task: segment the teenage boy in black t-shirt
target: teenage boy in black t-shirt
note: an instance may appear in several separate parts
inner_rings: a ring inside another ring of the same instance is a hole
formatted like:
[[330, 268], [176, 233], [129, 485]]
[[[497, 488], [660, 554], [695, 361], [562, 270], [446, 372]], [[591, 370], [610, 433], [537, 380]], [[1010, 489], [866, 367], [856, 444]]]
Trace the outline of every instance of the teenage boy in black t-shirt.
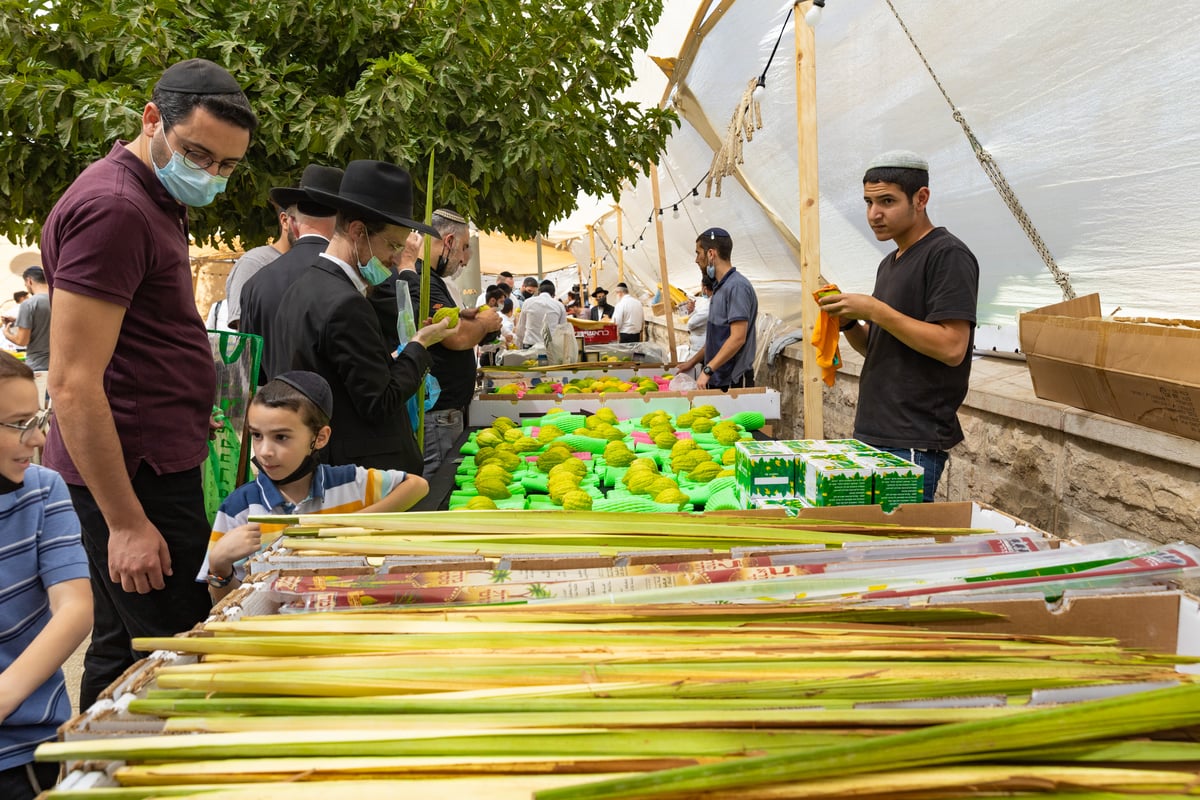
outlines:
[[892, 151], [873, 159], [863, 178], [868, 223], [879, 241], [894, 241], [898, 248], [880, 262], [873, 294], [835, 294], [820, 299], [822, 310], [843, 320], [842, 330], [851, 346], [865, 356], [854, 430], [855, 438], [920, 464], [925, 469], [925, 500], [931, 502], [951, 447], [964, 439], [956, 414], [968, 389], [978, 289], [979, 264], [967, 246], [943, 228], [933, 226], [926, 211], [930, 197], [927, 162], [914, 152]]

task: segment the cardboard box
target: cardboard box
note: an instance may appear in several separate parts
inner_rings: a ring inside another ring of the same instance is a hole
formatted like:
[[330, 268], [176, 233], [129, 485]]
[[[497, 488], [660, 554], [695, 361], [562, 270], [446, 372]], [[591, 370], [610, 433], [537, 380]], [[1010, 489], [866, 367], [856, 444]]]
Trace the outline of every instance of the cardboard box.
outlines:
[[802, 497], [816, 507], [858, 505], [871, 504], [874, 496], [872, 468], [859, 462], [848, 454], [830, 454], [829, 456], [808, 458], [804, 464], [804, 479]]
[[795, 496], [794, 471], [795, 455], [786, 442], [768, 441], [740, 441], [735, 446], [735, 468], [737, 492], [744, 504], [755, 498], [787, 498]]
[[1020, 316], [1020, 345], [1027, 359], [1036, 396], [1200, 441], [1200, 330], [1186, 327], [1101, 319], [1099, 295], [1093, 294], [1038, 309]]

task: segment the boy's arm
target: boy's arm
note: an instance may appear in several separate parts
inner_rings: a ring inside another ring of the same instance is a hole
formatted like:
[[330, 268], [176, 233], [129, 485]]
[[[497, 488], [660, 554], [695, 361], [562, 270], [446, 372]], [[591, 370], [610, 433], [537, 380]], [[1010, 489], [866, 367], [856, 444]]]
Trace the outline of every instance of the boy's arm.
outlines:
[[92, 595], [89, 578], [67, 580], [50, 586], [48, 590], [51, 618], [46, 626], [12, 664], [0, 673], [0, 723], [9, 716], [62, 666], [84, 640], [92, 628]]
[[360, 513], [393, 512], [406, 510], [410, 508], [426, 496], [429, 490], [429, 484], [424, 478], [416, 475], [409, 474], [386, 495], [377, 502], [363, 508]]

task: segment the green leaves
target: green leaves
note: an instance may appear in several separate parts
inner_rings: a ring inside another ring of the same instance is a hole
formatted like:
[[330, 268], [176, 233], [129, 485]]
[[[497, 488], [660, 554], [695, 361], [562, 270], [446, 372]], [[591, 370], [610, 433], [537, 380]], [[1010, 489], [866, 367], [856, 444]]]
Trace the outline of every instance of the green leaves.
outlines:
[[150, 0], [70, 0], [35, 8], [23, 0], [0, 0], [0, 234], [33, 237], [60, 194], [87, 164], [108, 152], [115, 140], [135, 137], [141, 112], [161, 71], [175, 61], [200, 55], [228, 66], [244, 87], [261, 122], [243, 167], [214, 205], [193, 211], [193, 233], [203, 241], [223, 232], [250, 247], [275, 233], [275, 220], [265, 197], [269, 186], [292, 185], [308, 162], [339, 165], [357, 157], [393, 160], [414, 172], [418, 203], [424, 203], [424, 155], [435, 152], [434, 204], [457, 207], [481, 227], [529, 237], [572, 210], [579, 191], [604, 194], [655, 159], [676, 119], [669, 110], [645, 109], [618, 100], [618, 93], [631, 83], [633, 51], [646, 44], [662, 1], [596, 0], [583, 7], [564, 2], [531, 5], [521, 0], [466, 4], [431, 0], [404, 3], [357, 0]]

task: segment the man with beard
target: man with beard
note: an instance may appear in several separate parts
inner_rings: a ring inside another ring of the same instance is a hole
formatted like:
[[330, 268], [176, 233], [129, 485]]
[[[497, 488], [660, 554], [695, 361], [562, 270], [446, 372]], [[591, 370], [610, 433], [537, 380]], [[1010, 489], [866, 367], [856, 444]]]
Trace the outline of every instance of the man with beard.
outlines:
[[[476, 346], [491, 338], [501, 329], [501, 316], [487, 305], [485, 296], [485, 306], [469, 311], [460, 311], [459, 324], [428, 351], [432, 361], [432, 373], [440, 385], [440, 393], [434, 407], [426, 412], [424, 426], [424, 477], [429, 480], [449, 455], [464, 429], [464, 414], [474, 392], [478, 365], [475, 354]], [[434, 267], [429, 276], [430, 315], [442, 308], [457, 307], [446, 283], [459, 275], [470, 257], [469, 227], [467, 221], [453, 210], [443, 208], [433, 212], [432, 223], [437, 232], [430, 242]], [[420, 300], [422, 261], [418, 258], [412, 269], [402, 269], [398, 278], [407, 286], [414, 314], [418, 312]]]

